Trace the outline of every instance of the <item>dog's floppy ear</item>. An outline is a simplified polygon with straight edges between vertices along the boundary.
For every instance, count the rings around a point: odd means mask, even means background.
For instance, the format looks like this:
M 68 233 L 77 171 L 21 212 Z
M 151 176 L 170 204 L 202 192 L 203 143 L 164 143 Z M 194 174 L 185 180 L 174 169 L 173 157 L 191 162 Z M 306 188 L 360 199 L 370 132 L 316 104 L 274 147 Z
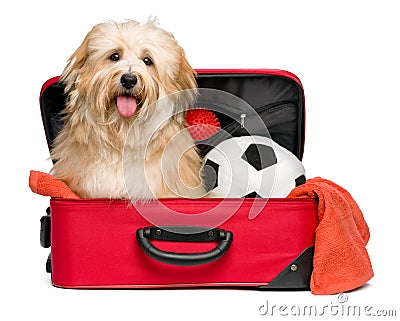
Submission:
M 195 89 L 197 86 L 196 77 L 195 79 L 196 73 L 190 65 L 187 60 L 184 52 L 182 48 L 181 55 L 181 56 L 179 68 L 179 72 L 177 82 L 180 88 L 179 87 L 180 90 L 191 89 Z
M 71 55 L 63 72 L 60 77 L 60 81 L 70 84 L 74 83 L 79 73 L 79 69 L 82 68 L 85 63 L 88 56 L 88 46 L 89 40 L 91 36 L 92 30 L 86 36 L 82 43 L 75 52 Z
M 196 73 L 193 69 L 188 62 L 182 48 L 181 54 L 181 58 L 179 66 L 179 72 L 176 80 L 177 86 L 179 90 L 179 100 L 177 104 L 175 104 L 174 115 L 175 120 L 182 125 L 185 121 L 185 117 L 183 111 L 185 111 L 189 108 L 192 107 L 196 100 L 197 94 L 197 90 Z

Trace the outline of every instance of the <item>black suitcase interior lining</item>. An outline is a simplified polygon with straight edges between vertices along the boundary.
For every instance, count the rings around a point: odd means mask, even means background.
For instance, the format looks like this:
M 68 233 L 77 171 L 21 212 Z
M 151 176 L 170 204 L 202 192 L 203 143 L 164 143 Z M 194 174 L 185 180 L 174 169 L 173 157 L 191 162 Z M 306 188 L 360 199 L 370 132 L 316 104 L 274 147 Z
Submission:
M 221 90 L 237 96 L 253 107 L 268 128 L 270 137 L 277 143 L 290 151 L 301 160 L 303 151 L 304 133 L 304 104 L 302 88 L 294 81 L 286 77 L 274 75 L 260 74 L 199 74 L 197 78 L 199 88 L 208 88 Z M 66 97 L 63 83 L 56 83 L 45 89 L 41 97 L 41 111 L 48 144 L 50 150 L 53 141 L 63 126 L 62 111 L 65 106 Z M 225 113 L 216 112 L 222 128 L 234 136 L 242 136 L 248 134 L 241 127 L 238 119 Z M 199 147 L 203 154 L 207 152 L 207 146 L 215 145 L 215 139 L 213 143 L 203 144 L 199 142 Z

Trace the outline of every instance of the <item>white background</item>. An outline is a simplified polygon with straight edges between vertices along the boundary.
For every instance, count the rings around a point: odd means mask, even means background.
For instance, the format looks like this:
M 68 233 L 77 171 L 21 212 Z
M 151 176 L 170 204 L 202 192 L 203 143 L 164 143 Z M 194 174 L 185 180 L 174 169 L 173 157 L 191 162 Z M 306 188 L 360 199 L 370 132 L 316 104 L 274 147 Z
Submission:
M 51 166 L 41 122 L 38 100 L 40 87 L 45 80 L 60 73 L 68 58 L 94 24 L 108 20 L 136 19 L 143 22 L 151 15 L 158 17 L 162 27 L 172 32 L 186 51 L 188 58 L 194 68 L 276 68 L 289 70 L 299 76 L 305 88 L 307 113 L 307 124 L 304 163 L 308 177 L 321 176 L 332 180 L 350 191 L 363 211 L 372 233 L 368 248 L 376 275 L 364 288 L 348 293 L 348 304 L 368 305 L 378 309 L 396 309 L 400 316 L 399 293 L 399 186 L 400 181 L 398 156 L 400 116 L 399 93 L 400 54 L 399 39 L 400 27 L 399 10 L 394 1 L 217 1 L 99 1 L 39 1 L 13 1 L 1 9 L 1 76 L 1 156 L 3 168 L 1 179 L 2 208 L 1 212 L 0 315 L 0 320 L 91 320 L 182 319 L 207 320 L 223 319 L 262 320 L 257 309 L 268 300 L 270 304 L 283 304 L 323 305 L 337 302 L 337 296 L 314 296 L 308 292 L 262 292 L 238 290 L 111 290 L 69 290 L 54 288 L 43 267 L 49 251 L 39 246 L 39 220 L 48 205 L 48 199 L 31 193 L 28 187 L 29 169 L 49 171 Z

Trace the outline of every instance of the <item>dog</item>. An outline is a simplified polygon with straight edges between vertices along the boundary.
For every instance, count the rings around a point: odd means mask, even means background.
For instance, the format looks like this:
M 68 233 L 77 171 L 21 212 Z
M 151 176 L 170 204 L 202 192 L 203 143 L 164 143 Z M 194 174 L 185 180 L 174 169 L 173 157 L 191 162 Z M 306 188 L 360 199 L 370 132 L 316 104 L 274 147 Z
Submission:
M 188 63 L 183 49 L 179 45 L 172 34 L 159 27 L 157 21 L 152 20 L 142 23 L 132 20 L 121 22 L 106 22 L 95 25 L 68 61 L 59 81 L 65 84 L 66 104 L 63 112 L 64 126 L 54 141 L 51 158 L 54 162 L 51 174 L 62 180 L 79 196 L 85 198 L 125 198 L 140 200 L 170 197 L 182 197 L 193 198 L 200 197 L 205 193 L 200 175 L 202 160 L 189 133 L 185 128 L 185 111 L 193 105 L 197 96 L 196 73 Z

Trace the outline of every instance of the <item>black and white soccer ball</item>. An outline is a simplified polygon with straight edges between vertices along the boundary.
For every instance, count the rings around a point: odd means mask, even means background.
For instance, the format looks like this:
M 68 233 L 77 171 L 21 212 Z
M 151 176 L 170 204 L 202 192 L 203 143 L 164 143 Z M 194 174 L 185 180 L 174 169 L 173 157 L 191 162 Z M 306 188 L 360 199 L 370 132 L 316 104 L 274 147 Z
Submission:
M 260 136 L 242 136 L 228 139 L 220 143 L 207 153 L 204 160 L 203 173 L 203 177 L 208 193 L 208 197 L 225 198 L 248 197 L 261 198 L 279 198 L 286 197 L 294 187 L 304 183 L 306 179 L 304 166 L 300 160 L 288 150 L 282 147 L 269 138 Z

